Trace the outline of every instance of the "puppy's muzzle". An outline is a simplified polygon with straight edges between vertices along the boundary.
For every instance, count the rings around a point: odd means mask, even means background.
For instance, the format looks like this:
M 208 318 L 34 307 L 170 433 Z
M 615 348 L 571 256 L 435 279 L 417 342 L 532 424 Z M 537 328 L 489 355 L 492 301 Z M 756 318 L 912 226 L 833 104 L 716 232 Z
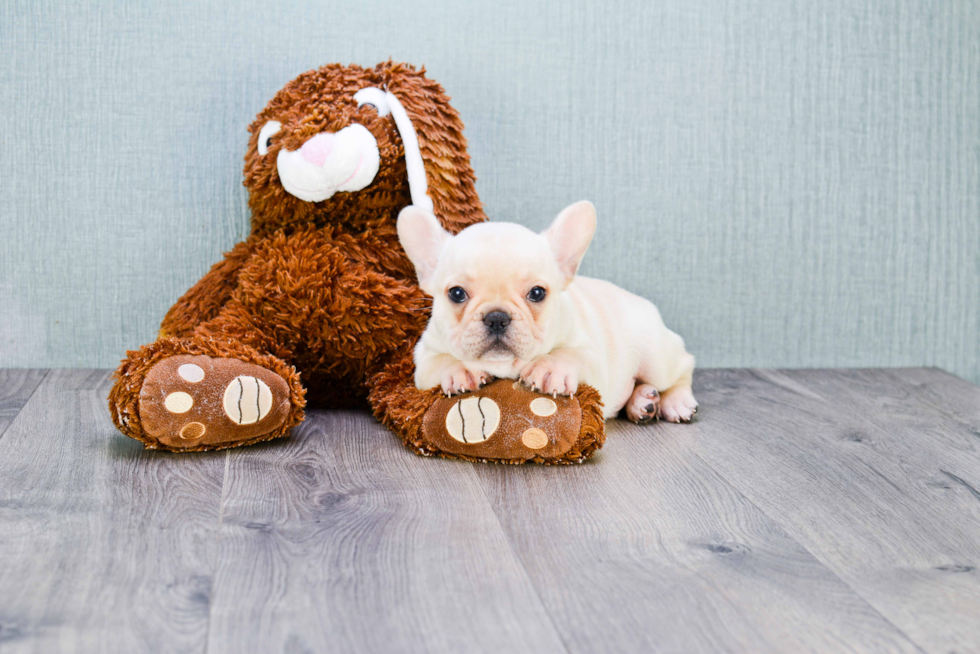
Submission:
M 503 335 L 511 321 L 511 317 L 505 312 L 499 311 L 493 311 L 485 315 L 483 321 L 487 328 L 490 335 L 497 336 Z

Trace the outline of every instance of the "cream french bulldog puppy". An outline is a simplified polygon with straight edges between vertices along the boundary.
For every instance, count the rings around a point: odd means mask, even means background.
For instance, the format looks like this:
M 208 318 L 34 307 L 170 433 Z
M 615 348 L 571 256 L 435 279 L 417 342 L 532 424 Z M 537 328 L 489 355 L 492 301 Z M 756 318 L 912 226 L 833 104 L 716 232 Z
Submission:
M 691 387 L 695 358 L 686 351 L 682 338 L 667 328 L 654 304 L 605 281 L 575 275 L 595 231 L 596 215 L 593 205 L 585 200 L 565 208 L 541 235 L 517 224 L 492 222 L 474 224 L 452 237 L 431 213 L 414 206 L 406 207 L 397 218 L 400 241 L 416 269 L 421 289 L 434 298 L 431 318 L 415 349 L 415 383 L 421 390 L 440 386 L 448 395 L 475 390 L 493 378 L 515 378 L 546 394 L 574 395 L 580 382 L 594 386 L 603 398 L 606 419 L 624 409 L 633 422 L 645 422 L 657 417 L 673 422 L 689 421 L 698 408 Z

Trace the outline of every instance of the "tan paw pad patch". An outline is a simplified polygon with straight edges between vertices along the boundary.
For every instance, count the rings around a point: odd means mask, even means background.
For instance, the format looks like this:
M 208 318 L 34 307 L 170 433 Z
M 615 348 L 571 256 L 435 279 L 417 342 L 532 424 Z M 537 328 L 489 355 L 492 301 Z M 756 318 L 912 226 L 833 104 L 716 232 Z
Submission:
M 190 383 L 198 383 L 204 379 L 204 372 L 202 368 L 195 364 L 182 364 L 177 371 L 179 376 L 186 381 Z
M 499 406 L 492 399 L 484 397 L 469 397 L 458 401 L 455 405 L 446 415 L 445 423 L 447 432 L 456 440 L 463 443 L 480 443 L 490 438 L 497 429 L 500 423 L 500 413 Z
M 530 402 L 530 408 L 533 413 L 538 416 L 545 417 L 549 416 L 555 413 L 558 409 L 557 405 L 553 400 L 543 397 L 539 397 Z
M 549 439 L 547 435 L 543 430 L 536 428 L 529 428 L 523 432 L 521 439 L 524 445 L 530 449 L 536 450 L 544 448 L 549 443 Z
M 200 438 L 205 434 L 207 430 L 205 425 L 199 422 L 192 422 L 185 425 L 180 431 L 180 438 L 187 440 L 192 440 Z
M 164 404 L 167 410 L 172 413 L 179 414 L 185 413 L 193 407 L 193 399 L 188 393 L 182 392 L 175 392 L 169 394 L 165 399 Z
M 253 376 L 241 375 L 232 380 L 226 388 L 223 399 L 223 408 L 228 417 L 234 422 L 240 425 L 249 425 L 258 422 L 268 414 L 271 408 L 273 400 L 271 390 L 265 382 Z

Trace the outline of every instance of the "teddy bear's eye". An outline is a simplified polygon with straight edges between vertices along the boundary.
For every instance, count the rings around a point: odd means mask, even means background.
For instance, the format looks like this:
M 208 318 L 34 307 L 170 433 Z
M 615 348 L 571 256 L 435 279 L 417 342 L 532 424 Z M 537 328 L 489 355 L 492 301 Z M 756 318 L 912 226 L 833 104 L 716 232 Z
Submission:
M 264 156 L 267 154 L 271 144 L 271 137 L 281 129 L 281 123 L 278 121 L 269 121 L 261 128 L 258 139 L 257 147 L 259 155 Z
M 448 296 L 451 301 L 457 304 L 460 304 L 464 302 L 468 299 L 468 295 L 463 288 L 458 286 L 451 287 L 448 292 Z
M 385 93 L 382 89 L 374 87 L 368 87 L 360 90 L 353 96 L 359 108 L 366 106 L 370 106 L 382 117 L 387 116 L 390 112 L 390 108 Z
M 547 295 L 547 290 L 540 286 L 536 286 L 531 289 L 527 295 L 527 299 L 532 302 L 538 303 L 543 301 Z

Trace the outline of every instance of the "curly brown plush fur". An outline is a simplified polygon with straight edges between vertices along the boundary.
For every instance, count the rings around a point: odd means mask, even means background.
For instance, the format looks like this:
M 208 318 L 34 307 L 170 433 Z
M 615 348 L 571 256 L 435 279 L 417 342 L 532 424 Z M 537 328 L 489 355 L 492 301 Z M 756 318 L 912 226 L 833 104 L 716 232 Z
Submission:
M 252 216 L 251 236 L 237 245 L 171 308 L 162 322 L 159 341 L 130 352 L 117 371 L 109 401 L 115 423 L 122 432 L 145 443 L 147 447 L 188 451 L 236 446 L 283 435 L 302 420 L 305 402 L 326 407 L 368 406 L 417 453 L 457 456 L 432 447 L 422 433 L 422 419 L 439 395 L 413 387 L 412 347 L 424 328 L 431 301 L 418 288 L 413 268 L 397 240 L 396 214 L 411 202 L 402 140 L 391 116 L 382 116 L 371 106 L 358 107 L 353 94 L 365 87 L 386 88 L 398 97 L 415 126 L 435 213 L 451 233 L 486 219 L 476 192 L 461 121 L 441 87 L 411 66 L 388 61 L 373 68 L 330 65 L 303 74 L 285 86 L 252 123 L 244 173 Z M 140 392 L 148 371 L 161 359 L 183 353 L 236 359 L 274 371 L 289 384 L 291 409 L 285 423 L 264 436 L 238 442 L 198 443 L 176 448 L 146 434 L 140 416 Z M 367 128 L 376 140 L 382 161 L 373 182 L 361 191 L 337 193 L 323 202 L 305 202 L 285 191 L 277 175 L 276 156 L 282 147 L 294 152 L 317 133 L 337 131 L 356 122 Z M 564 457 L 552 457 L 548 462 L 580 461 L 601 445 L 604 437 L 598 396 L 588 388 L 580 391 L 582 436 Z M 262 126 L 272 119 L 282 123 L 265 156 L 258 154 L 257 139 Z M 536 460 L 532 453 L 519 460 Z

